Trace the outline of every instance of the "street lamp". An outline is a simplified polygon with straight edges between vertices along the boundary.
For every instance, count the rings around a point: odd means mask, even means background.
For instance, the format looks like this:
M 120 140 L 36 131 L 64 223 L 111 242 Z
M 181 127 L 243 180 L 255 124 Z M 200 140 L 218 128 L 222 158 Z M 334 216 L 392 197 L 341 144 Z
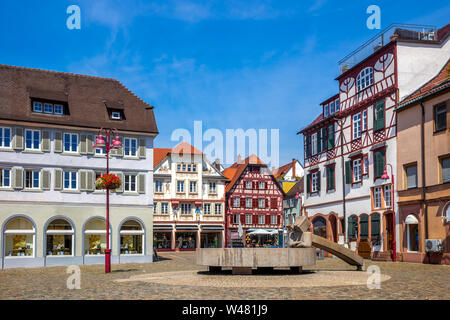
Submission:
M 392 245 L 393 249 L 393 262 L 396 262 L 396 220 L 395 215 L 394 188 L 394 174 L 393 170 L 392 165 L 388 164 L 385 164 L 385 169 L 381 177 L 381 179 L 386 180 L 390 178 L 388 174 L 387 173 L 387 166 L 389 166 L 391 170 L 391 175 L 392 173 L 391 180 L 392 185 L 391 188 L 392 195 L 391 197 L 392 215 L 393 223 L 392 221 L 393 227 L 392 235 L 393 237 Z
M 99 131 L 93 148 L 105 148 L 107 165 L 106 173 L 109 174 L 109 153 L 111 149 L 119 149 L 122 145 L 118 133 L 117 129 L 108 129 L 101 128 Z M 109 240 L 109 187 L 106 190 L 106 235 L 107 247 L 105 250 L 105 273 L 111 273 L 111 252 Z M 114 130 L 116 135 L 111 143 L 111 139 L 114 134 Z M 103 137 L 101 132 L 104 132 L 105 140 Z

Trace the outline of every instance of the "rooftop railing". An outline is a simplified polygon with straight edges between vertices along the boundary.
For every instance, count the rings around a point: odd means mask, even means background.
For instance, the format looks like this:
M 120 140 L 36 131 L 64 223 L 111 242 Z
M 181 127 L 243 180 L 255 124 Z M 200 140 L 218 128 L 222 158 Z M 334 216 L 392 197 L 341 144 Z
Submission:
M 389 26 L 378 34 L 370 39 L 362 45 L 339 61 L 339 68 L 341 73 L 345 72 L 372 54 L 377 51 L 396 38 L 403 40 L 428 41 L 437 41 L 437 30 L 435 26 L 425 25 L 402 24 L 394 23 Z

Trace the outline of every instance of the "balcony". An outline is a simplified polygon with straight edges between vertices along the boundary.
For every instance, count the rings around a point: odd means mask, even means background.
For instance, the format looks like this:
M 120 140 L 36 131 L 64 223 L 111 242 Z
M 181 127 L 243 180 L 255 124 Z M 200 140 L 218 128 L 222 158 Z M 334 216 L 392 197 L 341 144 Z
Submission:
M 403 40 L 431 42 L 437 41 L 437 30 L 435 26 L 423 25 L 403 24 L 393 23 L 385 29 L 339 61 L 339 68 L 341 73 L 343 73 L 350 69 L 395 39 Z

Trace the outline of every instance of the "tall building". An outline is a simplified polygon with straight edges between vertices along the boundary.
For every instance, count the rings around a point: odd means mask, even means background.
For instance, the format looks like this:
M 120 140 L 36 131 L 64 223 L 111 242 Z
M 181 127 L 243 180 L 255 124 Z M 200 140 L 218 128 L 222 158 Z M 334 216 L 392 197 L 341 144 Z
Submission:
M 99 128 L 117 128 L 123 147 L 110 156 L 110 171 L 123 179 L 121 188 L 110 194 L 110 240 L 112 252 L 112 263 L 139 262 L 152 262 L 152 187 L 153 141 L 158 132 L 152 107 L 137 97 L 117 80 L 59 72 L 0 65 L 0 258 L 1 268 L 104 263 L 104 251 L 106 247 L 106 226 L 105 191 L 95 189 L 95 179 L 106 171 L 105 150 L 93 147 Z
M 224 232 L 225 216 L 225 183 L 226 179 L 217 168 L 219 162 L 210 163 L 202 152 L 185 142 L 182 142 L 172 149 L 154 148 L 154 197 L 155 201 L 154 208 L 154 245 L 159 251 L 172 250 L 194 250 L 198 248 L 217 248 L 224 247 L 225 236 Z
M 251 156 L 242 161 L 239 156 L 238 161 L 223 171 L 224 176 L 228 178 L 228 180 L 225 191 L 226 199 L 226 245 L 229 246 L 245 244 L 259 246 L 269 245 L 280 246 L 280 237 L 283 231 L 283 204 L 282 202 L 284 194 L 282 189 L 266 165 L 258 158 L 254 155 Z M 238 234 L 240 229 L 242 230 L 242 235 Z
M 378 35 L 355 50 L 339 62 L 341 73 L 336 79 L 339 84 L 338 93 L 321 102 L 321 112 L 315 120 L 299 132 L 304 135 L 305 181 L 306 198 L 304 207 L 313 224 L 314 232 L 357 251 L 363 257 L 387 260 L 392 258 L 394 222 L 396 227 L 396 243 L 399 244 L 399 216 L 395 214 L 395 223 L 393 219 L 393 209 L 398 212 L 397 204 L 393 202 L 392 196 L 396 197 L 391 180 L 381 178 L 386 169 L 390 177 L 397 172 L 397 123 L 395 109 L 400 101 L 424 83 L 436 75 L 450 55 L 450 45 L 448 39 L 450 24 L 438 30 L 431 26 L 392 25 Z M 397 244 L 397 252 L 401 251 Z
M 396 109 L 398 126 L 397 145 L 397 169 L 399 217 L 399 247 L 402 260 L 410 262 L 439 263 L 450 264 L 450 62 L 448 61 L 436 76 L 404 99 Z

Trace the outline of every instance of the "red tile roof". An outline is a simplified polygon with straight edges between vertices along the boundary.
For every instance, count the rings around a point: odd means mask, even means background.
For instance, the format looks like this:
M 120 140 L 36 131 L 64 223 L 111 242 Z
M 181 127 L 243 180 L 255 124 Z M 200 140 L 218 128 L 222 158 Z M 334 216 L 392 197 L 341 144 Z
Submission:
M 293 163 L 291 160 L 291 162 L 287 164 L 280 167 L 273 172 L 274 177 L 277 179 L 282 175 L 286 173 L 290 168 L 292 168 Z
M 167 148 L 154 148 L 153 151 L 153 167 L 155 168 L 158 164 L 162 162 L 171 151 L 173 149 Z
M 224 176 L 230 180 L 226 187 L 225 192 L 229 192 L 234 185 L 242 174 L 249 164 L 254 164 L 265 165 L 256 155 L 252 155 L 248 157 L 241 163 L 236 162 L 231 166 L 230 167 L 225 169 L 222 173 Z
M 153 167 L 155 167 L 165 159 L 170 153 L 179 154 L 196 154 L 200 155 L 204 154 L 202 152 L 191 145 L 190 144 L 183 141 L 174 147 L 170 149 L 171 148 L 154 148 L 153 165 Z

